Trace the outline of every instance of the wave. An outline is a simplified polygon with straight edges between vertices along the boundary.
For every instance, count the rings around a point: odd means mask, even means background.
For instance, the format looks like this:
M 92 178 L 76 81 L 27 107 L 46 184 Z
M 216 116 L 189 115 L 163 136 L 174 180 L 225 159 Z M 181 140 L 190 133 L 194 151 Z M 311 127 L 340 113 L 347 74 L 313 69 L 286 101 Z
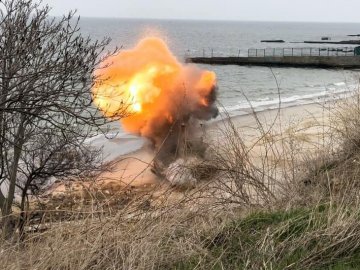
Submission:
M 336 82 L 338 83 L 333 83 L 334 86 L 344 86 L 347 84 L 344 82 Z
M 219 109 L 221 113 L 227 112 L 231 115 L 242 115 L 251 113 L 253 111 L 257 112 L 266 110 L 279 108 L 279 106 L 284 107 L 289 107 L 298 105 L 302 105 L 320 102 L 325 102 L 329 100 L 334 100 L 343 98 L 347 96 L 351 95 L 352 91 L 347 88 L 341 88 L 333 87 L 323 91 L 323 87 L 319 88 L 313 87 L 313 94 L 297 94 L 295 95 L 282 97 L 281 95 L 276 97 L 272 97 L 259 98 L 253 101 L 247 100 L 243 100 L 234 105 L 226 106 Z M 345 86 L 347 83 L 341 82 L 332 84 L 335 86 Z

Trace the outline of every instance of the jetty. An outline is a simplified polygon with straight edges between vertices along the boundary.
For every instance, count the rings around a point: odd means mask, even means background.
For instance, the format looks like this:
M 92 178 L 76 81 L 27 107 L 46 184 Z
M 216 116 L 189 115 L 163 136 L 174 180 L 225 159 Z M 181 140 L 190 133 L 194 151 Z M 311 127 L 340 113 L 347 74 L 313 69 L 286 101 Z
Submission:
M 197 56 L 193 57 L 187 56 L 185 58 L 186 62 L 191 63 L 218 65 L 233 65 L 256 66 L 272 66 L 295 67 L 306 67 L 329 68 L 360 68 L 360 59 L 359 50 L 353 47 L 335 48 L 278 48 L 256 49 L 249 49 L 247 52 L 247 56 L 242 56 L 240 50 L 237 55 L 229 56 L 215 56 L 213 49 L 210 55 L 206 55 L 204 50 L 202 56 Z
M 360 40 L 352 40 L 336 41 L 322 40 L 320 41 L 313 41 L 295 42 L 290 42 L 293 43 L 297 43 L 314 44 L 323 44 L 342 45 L 360 45 Z
M 285 43 L 285 41 L 283 40 L 261 40 L 262 43 Z

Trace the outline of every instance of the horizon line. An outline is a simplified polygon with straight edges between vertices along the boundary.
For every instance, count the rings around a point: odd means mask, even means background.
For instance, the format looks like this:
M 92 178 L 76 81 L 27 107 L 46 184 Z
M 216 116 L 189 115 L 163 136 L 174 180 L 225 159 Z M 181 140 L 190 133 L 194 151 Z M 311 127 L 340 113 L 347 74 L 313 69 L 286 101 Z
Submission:
M 205 19 L 201 18 L 197 19 L 191 18 L 168 18 L 134 17 L 113 17 L 91 16 L 86 16 L 76 13 L 75 14 L 76 17 L 80 16 L 81 18 L 92 19 L 107 19 L 130 20 L 144 20 L 167 21 L 183 21 L 206 22 L 246 22 L 273 23 L 317 23 L 332 24 L 330 23 L 337 24 L 335 23 L 344 24 L 360 24 L 360 21 L 304 21 L 296 20 L 292 21 L 288 21 L 284 20 L 285 21 L 275 20 L 251 20 L 229 19 Z M 55 17 L 61 17 L 65 15 L 63 15 L 51 15 Z

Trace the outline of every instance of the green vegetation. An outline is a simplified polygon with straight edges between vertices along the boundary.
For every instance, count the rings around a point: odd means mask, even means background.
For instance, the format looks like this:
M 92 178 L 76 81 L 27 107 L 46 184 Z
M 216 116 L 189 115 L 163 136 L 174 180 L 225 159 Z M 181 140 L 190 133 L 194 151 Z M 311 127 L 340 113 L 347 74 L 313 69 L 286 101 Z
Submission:
M 337 211 L 326 204 L 312 209 L 293 209 L 286 211 L 255 212 L 240 220 L 233 220 L 214 236 L 207 238 L 205 242 L 206 256 L 197 256 L 186 261 L 178 262 L 173 268 L 178 269 L 204 269 L 208 268 L 215 269 L 336 269 L 359 269 L 360 259 L 360 247 L 359 242 L 350 247 L 350 242 L 346 252 L 338 254 L 336 250 L 338 246 L 346 244 L 347 240 L 336 242 L 333 236 L 320 233 L 334 229 L 328 219 L 331 211 Z M 291 243 L 299 244 L 293 247 Z M 354 222 L 360 222 L 359 218 Z M 318 260 L 313 261 L 316 257 Z

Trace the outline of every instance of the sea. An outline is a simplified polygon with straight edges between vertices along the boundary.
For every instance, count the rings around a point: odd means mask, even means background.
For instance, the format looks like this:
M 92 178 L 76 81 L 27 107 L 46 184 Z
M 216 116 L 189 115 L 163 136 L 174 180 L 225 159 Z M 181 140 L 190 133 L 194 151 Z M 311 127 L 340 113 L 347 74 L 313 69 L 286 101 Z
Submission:
M 284 48 L 354 48 L 350 45 L 308 44 L 301 43 L 306 40 L 319 40 L 323 37 L 329 37 L 331 41 L 352 40 L 360 38 L 347 36 L 360 34 L 360 23 L 321 23 L 299 22 L 267 22 L 209 21 L 163 20 L 137 19 L 81 18 L 80 27 L 82 33 L 94 39 L 112 38 L 108 50 L 118 47 L 129 49 L 136 45 L 142 38 L 151 36 L 160 37 L 166 42 L 179 61 L 184 61 L 187 56 L 246 56 L 249 49 Z M 265 67 L 226 65 L 199 65 L 205 69 L 216 72 L 218 83 L 218 96 L 220 111 L 226 112 L 232 116 L 250 114 L 252 110 L 261 111 L 277 108 L 281 98 L 281 106 L 286 107 L 314 103 L 319 103 L 343 97 L 358 89 L 360 70 L 345 70 L 310 68 Z M 125 133 L 120 124 L 116 123 L 111 126 L 111 134 L 105 137 L 100 134 L 90 140 L 93 145 L 103 147 L 106 160 L 110 160 L 137 150 L 143 146 L 144 140 L 133 135 Z M 286 43 L 262 43 L 261 40 L 284 40 Z

